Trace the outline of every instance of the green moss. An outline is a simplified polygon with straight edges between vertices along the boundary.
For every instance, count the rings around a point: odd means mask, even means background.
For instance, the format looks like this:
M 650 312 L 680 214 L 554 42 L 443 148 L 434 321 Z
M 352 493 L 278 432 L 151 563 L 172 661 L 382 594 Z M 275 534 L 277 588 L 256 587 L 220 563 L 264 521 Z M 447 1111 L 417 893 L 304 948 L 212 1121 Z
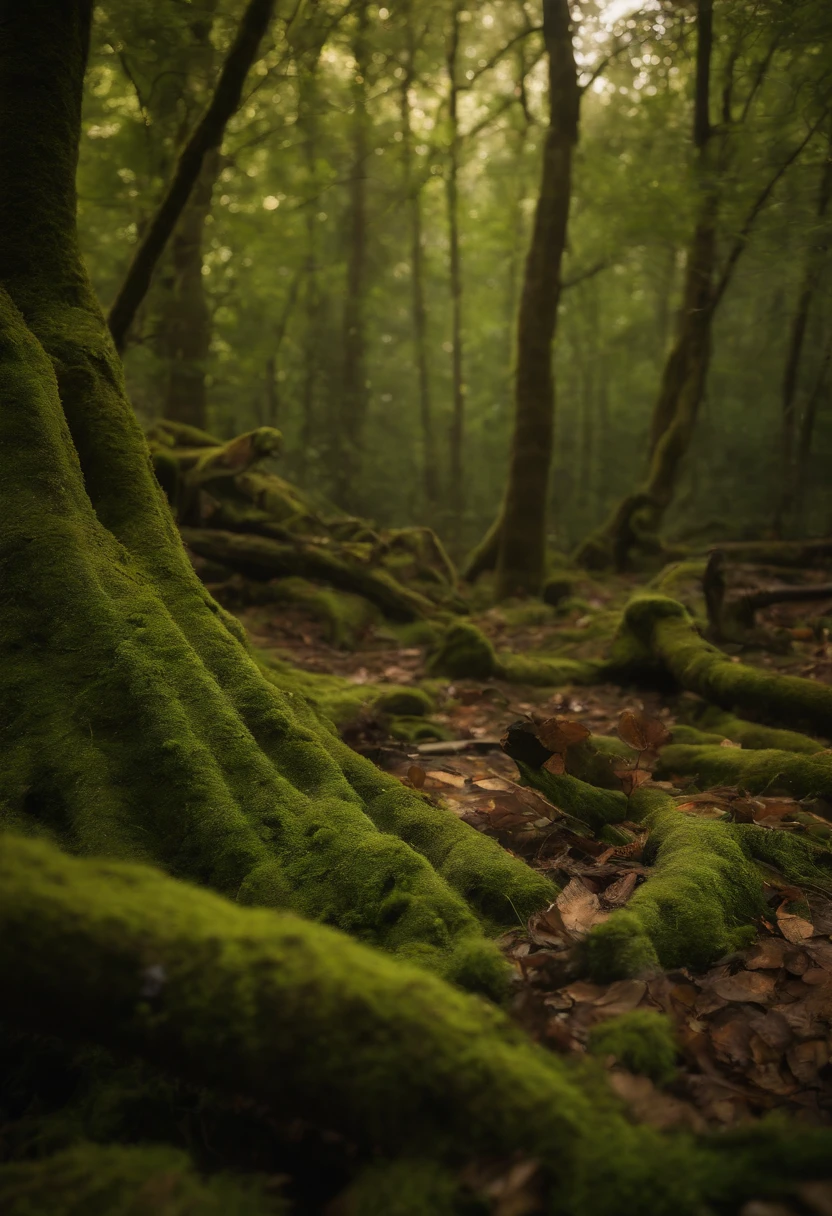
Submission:
M 471 679 L 486 680 L 497 673 L 497 660 L 493 647 L 484 634 L 471 623 L 459 622 L 447 629 L 438 646 L 429 659 L 428 668 L 432 674 L 448 676 L 453 679 Z
M 821 798 L 832 802 L 832 753 L 825 751 L 812 755 L 776 750 L 750 750 L 709 745 L 693 746 L 673 743 L 662 749 L 657 775 L 682 774 L 695 776 L 698 788 L 721 784 L 739 785 L 750 793 L 769 794 L 778 791 L 790 794 L 797 798 Z
M 318 585 L 301 578 L 283 578 L 270 583 L 270 592 L 276 601 L 298 605 L 327 625 L 327 640 L 334 646 L 344 649 L 352 649 L 360 637 L 374 624 L 381 620 L 381 613 L 374 605 L 362 597 L 322 585 Z
M 400 715 L 391 719 L 389 726 L 390 733 L 394 739 L 409 743 L 415 743 L 431 740 L 449 740 L 455 737 L 447 727 L 423 717 Z
M 502 652 L 497 657 L 497 668 L 495 673 L 503 678 L 512 682 L 545 687 L 555 687 L 571 683 L 587 684 L 595 682 L 598 677 L 598 665 L 594 663 L 566 658 L 552 658 L 527 654 L 520 655 Z
M 134 1147 L 81 1144 L 50 1157 L 0 1165 L 0 1209 L 7 1216 L 94 1216 L 99 1213 L 109 1216 L 276 1216 L 289 1211 L 288 1205 L 267 1184 L 266 1178 L 216 1175 L 209 1180 L 201 1178 L 186 1154 L 166 1147 Z
M 542 768 L 535 768 L 517 761 L 519 770 L 524 782 L 541 791 L 559 809 L 585 823 L 593 829 L 601 829 L 604 825 L 620 822 L 629 817 L 628 799 L 622 792 L 612 789 L 600 789 L 568 774 L 555 775 Z
M 592 930 L 586 947 L 590 973 L 598 980 L 616 979 L 654 968 L 657 961 L 665 969 L 680 966 L 704 968 L 717 958 L 746 944 L 754 937 L 754 920 L 764 912 L 761 876 L 725 825 L 696 818 L 677 811 L 673 799 L 661 791 L 641 787 L 631 796 L 629 817 L 644 822 L 650 830 L 649 846 L 653 868 L 648 880 L 636 889 L 626 907 Z
M 749 749 L 778 749 L 809 755 L 825 750 L 824 744 L 796 731 L 773 728 L 744 720 L 711 705 L 702 705 L 693 721 L 701 731 L 714 734 L 719 737 L 712 740 L 695 740 L 699 742 L 720 742 L 720 738 L 728 738 Z M 674 730 L 674 742 L 694 741 L 681 737 L 677 738 Z
M 358 1177 L 339 1198 L 334 1208 L 334 1216 L 458 1216 L 463 1211 L 485 1213 L 486 1208 L 464 1206 L 460 1182 L 451 1171 L 432 1161 L 394 1160 L 375 1164 L 362 1170 Z
M 602 1022 L 592 1027 L 589 1034 L 588 1049 L 593 1055 L 614 1056 L 617 1062 L 632 1072 L 647 1076 L 658 1084 L 665 1084 L 672 1080 L 676 1072 L 677 1047 L 672 1023 L 666 1015 L 647 1009 L 637 1009 Z
M 823 736 L 832 735 L 832 688 L 812 680 L 778 674 L 734 662 L 720 650 L 703 639 L 685 608 L 676 601 L 656 595 L 642 595 L 633 599 L 625 610 L 621 634 L 630 636 L 665 667 L 681 686 L 728 710 L 747 710 L 774 725 L 796 726 Z

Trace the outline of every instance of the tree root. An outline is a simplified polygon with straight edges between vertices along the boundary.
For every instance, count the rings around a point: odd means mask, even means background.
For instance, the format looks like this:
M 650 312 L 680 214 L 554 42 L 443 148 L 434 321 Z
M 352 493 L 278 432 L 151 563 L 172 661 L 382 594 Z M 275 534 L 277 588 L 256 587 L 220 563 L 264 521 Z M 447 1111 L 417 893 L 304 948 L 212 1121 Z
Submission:
M 673 799 L 662 791 L 641 787 L 629 799 L 629 817 L 645 824 L 650 830 L 648 845 L 654 867 L 647 881 L 637 889 L 624 909 L 613 912 L 607 921 L 593 928 L 586 944 L 588 969 L 595 980 L 606 981 L 677 966 L 706 967 L 719 957 L 748 944 L 755 934 L 754 922 L 764 911 L 761 876 L 725 825 L 698 819 L 679 812 Z
M 492 678 L 544 687 L 554 687 L 569 683 L 593 683 L 598 677 L 600 665 L 586 661 L 497 652 L 489 640 L 476 626 L 469 622 L 458 622 L 448 628 L 431 655 L 428 666 L 431 674 L 456 679 L 471 679 L 486 680 Z
M 814 755 L 777 750 L 748 750 L 709 745 L 699 746 L 672 743 L 662 749 L 657 775 L 679 774 L 696 776 L 698 787 L 705 788 L 714 785 L 736 785 L 753 794 L 770 794 L 783 793 L 798 798 L 820 798 L 832 803 L 832 753 L 825 750 Z M 827 813 L 832 816 L 832 804 Z
M 776 674 L 735 662 L 701 637 L 692 619 L 682 605 L 664 597 L 646 595 L 633 599 L 625 611 L 617 646 L 632 644 L 634 649 L 658 659 L 683 687 L 728 710 L 746 709 L 775 725 L 788 723 L 821 735 L 832 735 L 832 688 L 806 679 Z
M 829 1132 L 802 1127 L 796 1132 L 765 1127 L 695 1143 L 630 1124 L 593 1070 L 568 1065 L 533 1045 L 495 1008 L 459 992 L 418 969 L 390 960 L 328 929 L 285 914 L 241 908 L 143 867 L 69 859 L 48 845 L 7 834 L 0 839 L 0 968 L 16 980 L 0 989 L 0 1012 L 10 1022 L 94 1041 L 221 1092 L 245 1095 L 265 1104 L 278 1116 L 301 1117 L 320 1127 L 344 1132 L 359 1147 L 396 1157 L 405 1142 L 413 1159 L 372 1171 L 353 1184 L 351 1214 L 417 1209 L 378 1206 L 393 1183 L 415 1169 L 421 1194 L 437 1195 L 448 1212 L 457 1211 L 442 1164 L 482 1155 L 505 1156 L 517 1151 L 542 1163 L 552 1211 L 577 1216 L 612 1216 L 633 1203 L 644 1216 L 695 1216 L 705 1203 L 782 1191 L 790 1179 L 825 1175 L 831 1145 Z M 5 1171 L 18 1180 L 28 1167 L 12 1166 Z M 230 1202 L 224 1211 L 248 1213 Z M 245 1195 L 244 1183 L 227 1193 Z
M 673 742 L 691 744 L 719 744 L 726 738 L 753 750 L 774 749 L 810 755 L 826 750 L 823 743 L 799 732 L 770 727 L 743 720 L 714 706 L 702 704 L 690 715 L 693 723 L 674 727 Z
M 282 1216 L 290 1211 L 288 1205 L 268 1184 L 268 1180 L 250 1176 L 215 1176 L 209 1180 L 200 1177 L 186 1153 L 161 1146 L 132 1147 L 81 1143 L 47 1158 L 0 1165 L 0 1208 L 6 1216 L 74 1216 L 78 1213 L 102 1212 L 152 1216 Z

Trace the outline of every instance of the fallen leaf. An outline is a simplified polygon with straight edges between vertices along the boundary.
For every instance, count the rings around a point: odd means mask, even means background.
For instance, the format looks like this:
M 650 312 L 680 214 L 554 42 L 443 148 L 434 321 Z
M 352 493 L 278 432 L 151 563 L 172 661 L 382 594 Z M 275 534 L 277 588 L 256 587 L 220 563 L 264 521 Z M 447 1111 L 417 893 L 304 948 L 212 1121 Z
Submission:
M 817 1181 L 804 1183 L 799 1186 L 798 1193 L 801 1199 L 812 1212 L 814 1216 L 832 1216 L 832 1182 Z
M 559 894 L 556 903 L 568 932 L 584 935 L 595 925 L 607 919 L 609 914 L 602 910 L 598 896 L 594 893 L 589 891 L 579 879 L 573 878 Z
M 813 937 L 814 933 L 814 927 L 810 921 L 785 910 L 785 903 L 778 908 L 776 915 L 778 925 L 784 938 L 792 943 L 797 944 Z
M 489 777 L 477 779 L 473 782 L 478 788 L 488 791 L 508 791 L 512 788 L 511 783 L 504 779 L 496 777 Z
M 622 980 L 611 983 L 605 992 L 594 1001 L 595 1007 L 603 1011 L 605 1016 L 611 1017 L 630 1012 L 638 1007 L 647 989 L 646 982 L 638 980 Z
M 417 765 L 413 765 L 409 767 L 407 775 L 413 787 L 420 790 L 424 785 L 427 775 L 424 769 Z
M 806 1085 L 810 1085 L 817 1080 L 818 1071 L 827 1064 L 829 1059 L 827 1045 L 824 1040 L 816 1039 L 794 1044 L 786 1053 L 786 1058 L 790 1069 L 797 1080 Z
M 577 981 L 567 986 L 563 991 L 574 1001 L 580 1003 L 588 1003 L 593 1004 L 603 993 L 604 989 L 598 985 L 593 984 L 587 981 Z
M 542 767 L 552 775 L 562 775 L 565 771 L 565 760 L 563 754 L 555 752 L 545 762 Z
M 786 952 L 786 946 L 780 938 L 760 939 L 751 949 L 745 957 L 745 967 L 750 970 L 776 970 L 783 966 Z
M 583 741 L 589 737 L 591 732 L 583 723 L 572 721 L 564 717 L 557 716 L 545 720 L 538 725 L 535 733 L 540 742 L 553 753 L 564 753 L 571 745 Z
M 741 749 L 743 745 L 727 738 L 726 738 L 720 742 L 719 746 L 726 748 Z
M 567 931 L 559 910 L 555 904 L 551 904 L 547 909 L 531 917 L 528 923 L 529 936 L 534 944 L 543 946 L 552 945 L 563 945 L 568 936 Z
M 601 895 L 601 901 L 608 908 L 622 907 L 627 902 L 634 890 L 637 882 L 637 875 L 633 872 L 625 874 L 607 887 Z
M 745 1067 L 750 1063 L 752 1058 L 749 1046 L 751 1031 L 746 1018 L 733 1012 L 728 1018 L 712 1026 L 710 1030 L 710 1038 L 718 1056 L 725 1060 L 740 1067 Z
M 651 780 L 652 775 L 648 770 L 642 769 L 616 769 L 614 775 L 620 779 L 623 793 L 629 797 L 636 788 L 645 783 Z
M 610 1085 L 629 1108 L 636 1120 L 661 1130 L 667 1130 L 683 1127 L 698 1133 L 706 1131 L 705 1121 L 692 1105 L 662 1092 L 646 1077 L 638 1076 L 616 1069 L 609 1074 Z
M 723 976 L 713 981 L 710 986 L 719 997 L 730 1002 L 753 1002 L 766 1004 L 775 991 L 775 980 L 772 976 L 759 971 L 741 971 L 734 975 Z
M 670 733 L 665 725 L 660 719 L 652 717 L 642 711 L 634 710 L 624 710 L 619 717 L 617 729 L 620 738 L 639 752 L 658 749 L 670 739 Z
M 429 778 L 438 782 L 461 789 L 467 785 L 468 779 L 464 776 L 460 774 L 450 773 L 443 770 L 429 770 L 426 775 Z

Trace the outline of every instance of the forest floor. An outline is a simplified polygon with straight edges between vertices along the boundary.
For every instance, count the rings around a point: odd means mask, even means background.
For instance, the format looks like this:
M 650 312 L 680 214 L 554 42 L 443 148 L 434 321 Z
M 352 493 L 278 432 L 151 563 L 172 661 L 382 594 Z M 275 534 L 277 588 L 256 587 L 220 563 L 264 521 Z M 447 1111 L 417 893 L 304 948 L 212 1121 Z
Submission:
M 446 739 L 411 746 L 389 737 L 383 720 L 369 712 L 345 734 L 349 743 L 383 767 L 552 877 L 562 889 L 555 905 L 505 934 L 501 943 L 515 970 L 513 1012 L 531 1035 L 556 1053 L 584 1053 L 591 1026 L 611 1016 L 641 1008 L 664 1010 L 674 1021 L 681 1055 L 675 1080 L 663 1088 L 623 1070 L 612 1056 L 606 1060 L 612 1084 L 637 1119 L 663 1129 L 732 1126 L 776 1108 L 814 1124 L 832 1124 L 832 901 L 819 891 L 797 891 L 772 870 L 764 887 L 770 913 L 759 923 L 757 940 L 750 948 L 722 959 L 703 975 L 682 968 L 652 978 L 593 985 L 580 976 L 577 947 L 590 928 L 626 902 L 649 872 L 641 861 L 641 836 L 632 823 L 632 844 L 613 848 L 577 831 L 543 795 L 519 784 L 515 763 L 500 749 L 500 739 L 512 721 L 560 716 L 586 724 L 594 734 L 614 734 L 623 709 L 637 709 L 661 720 L 671 731 L 692 695 L 606 685 L 542 689 L 498 681 L 443 683 L 434 720 Z M 409 685 L 425 678 L 425 648 L 399 645 L 384 629 L 369 629 L 354 652 L 335 650 L 323 641 L 321 627 L 297 608 L 256 607 L 239 613 L 254 643 L 312 672 L 339 674 L 354 683 Z M 590 582 L 566 611 L 490 609 L 474 619 L 498 646 L 518 652 L 536 651 L 592 659 L 609 638 L 603 620 L 633 591 L 633 580 L 621 579 L 602 588 Z M 805 626 L 802 607 L 781 605 L 759 615 L 758 626 L 779 632 L 780 650 L 743 649 L 743 660 L 832 684 L 832 652 L 825 629 Z M 750 819 L 775 831 L 803 830 L 789 815 L 805 809 L 786 796 L 750 797 L 741 789 L 721 788 L 694 795 L 679 808 L 690 815 Z M 811 908 L 811 920 L 786 911 L 798 898 Z M 788 1216 L 788 1207 L 761 1205 L 757 1216 Z M 813 1210 L 832 1212 L 832 1186 L 821 1196 Z M 812 608 L 821 620 L 832 604 Z M 690 777 L 672 783 L 682 795 Z

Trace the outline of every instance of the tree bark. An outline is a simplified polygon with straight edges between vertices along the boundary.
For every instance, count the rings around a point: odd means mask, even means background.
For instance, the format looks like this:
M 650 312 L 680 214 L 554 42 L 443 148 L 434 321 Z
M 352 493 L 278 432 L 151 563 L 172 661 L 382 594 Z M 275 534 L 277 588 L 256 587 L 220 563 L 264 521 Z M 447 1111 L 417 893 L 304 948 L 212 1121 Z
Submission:
M 458 63 L 461 29 L 460 16 L 465 6 L 465 0 L 454 0 L 446 49 L 446 66 L 448 81 L 449 144 L 446 190 L 449 242 L 449 276 L 451 303 L 451 343 L 452 411 L 449 435 L 449 475 L 448 500 L 451 517 L 457 522 L 461 519 L 465 506 L 465 472 L 464 451 L 466 387 L 464 377 L 463 323 L 463 292 L 459 216 L 459 175 L 461 148 L 459 125 L 459 98 Z
M 544 0 L 544 36 L 549 62 L 550 117 L 544 148 L 540 191 L 526 267 L 517 328 L 517 365 L 515 381 L 515 422 L 497 565 L 497 594 L 501 597 L 539 592 L 545 567 L 548 480 L 551 464 L 554 418 L 554 391 L 552 356 L 561 286 L 561 265 L 566 243 L 570 202 L 573 149 L 577 141 L 580 97 L 572 42 L 571 17 L 567 0 Z
M 129 268 L 109 313 L 108 324 L 118 350 L 123 351 L 135 315 L 147 292 L 155 268 L 173 232 L 201 172 L 206 154 L 220 146 L 228 121 L 238 108 L 246 76 L 255 60 L 262 40 L 269 26 L 276 0 L 249 0 L 236 37 L 224 65 L 208 108 L 181 152 L 175 171 L 164 196 L 135 251 Z
M 806 527 L 804 519 L 809 481 L 809 468 L 815 425 L 819 409 L 823 401 L 829 398 L 829 374 L 832 363 L 832 333 L 826 342 L 822 355 L 821 362 L 806 404 L 800 428 L 796 466 L 794 502 L 794 512 L 801 531 Z
M 304 59 L 299 81 L 298 124 L 301 134 L 306 176 L 306 186 L 309 196 L 305 211 L 306 249 L 303 307 L 304 314 L 303 361 L 301 392 L 301 436 L 297 464 L 299 476 L 302 482 L 309 470 L 311 454 L 320 452 L 321 446 L 318 430 L 321 421 L 319 397 L 323 300 L 320 275 L 320 224 L 318 218 L 318 196 L 320 187 L 318 167 L 319 145 L 319 77 L 321 46 L 316 43 Z
M 832 192 L 832 140 L 830 140 L 824 160 L 816 207 L 817 233 L 807 249 L 798 300 L 790 331 L 781 392 L 781 430 L 777 452 L 778 463 L 782 469 L 783 483 L 774 518 L 775 533 L 780 535 L 800 493 L 799 478 L 802 471 L 800 458 L 795 452 L 795 438 L 798 420 L 798 398 L 799 376 L 809 316 L 817 290 L 823 278 L 830 236 L 826 219 Z
M 203 271 L 205 222 L 210 213 L 213 191 L 220 167 L 220 153 L 216 147 L 206 153 L 199 175 L 178 222 L 170 244 L 171 285 L 162 314 L 161 348 L 168 365 L 167 382 L 162 412 L 164 417 L 203 429 L 208 426 L 206 382 L 206 370 L 211 341 L 211 315 L 205 291 Z
M 360 0 L 356 15 L 356 26 L 352 49 L 356 67 L 352 85 L 352 139 L 348 206 L 345 226 L 348 242 L 346 288 L 343 316 L 343 371 L 341 401 L 337 403 L 332 440 L 338 436 L 331 449 L 334 498 L 343 507 L 356 510 L 363 496 L 360 487 L 363 460 L 364 436 L 369 399 L 367 383 L 366 338 L 367 245 L 368 239 L 367 188 L 368 126 L 367 101 L 367 79 L 370 63 L 368 3 Z
M 422 477 L 424 494 L 429 517 L 435 513 L 438 497 L 438 459 L 434 427 L 427 340 L 427 311 L 425 293 L 425 265 L 421 193 L 421 181 L 416 180 L 413 170 L 413 136 L 409 94 L 414 84 L 416 73 L 415 60 L 416 46 L 412 0 L 408 0 L 403 16 L 406 37 L 404 68 L 400 96 L 403 176 L 410 231 L 411 265 L 411 307 L 422 441 Z

